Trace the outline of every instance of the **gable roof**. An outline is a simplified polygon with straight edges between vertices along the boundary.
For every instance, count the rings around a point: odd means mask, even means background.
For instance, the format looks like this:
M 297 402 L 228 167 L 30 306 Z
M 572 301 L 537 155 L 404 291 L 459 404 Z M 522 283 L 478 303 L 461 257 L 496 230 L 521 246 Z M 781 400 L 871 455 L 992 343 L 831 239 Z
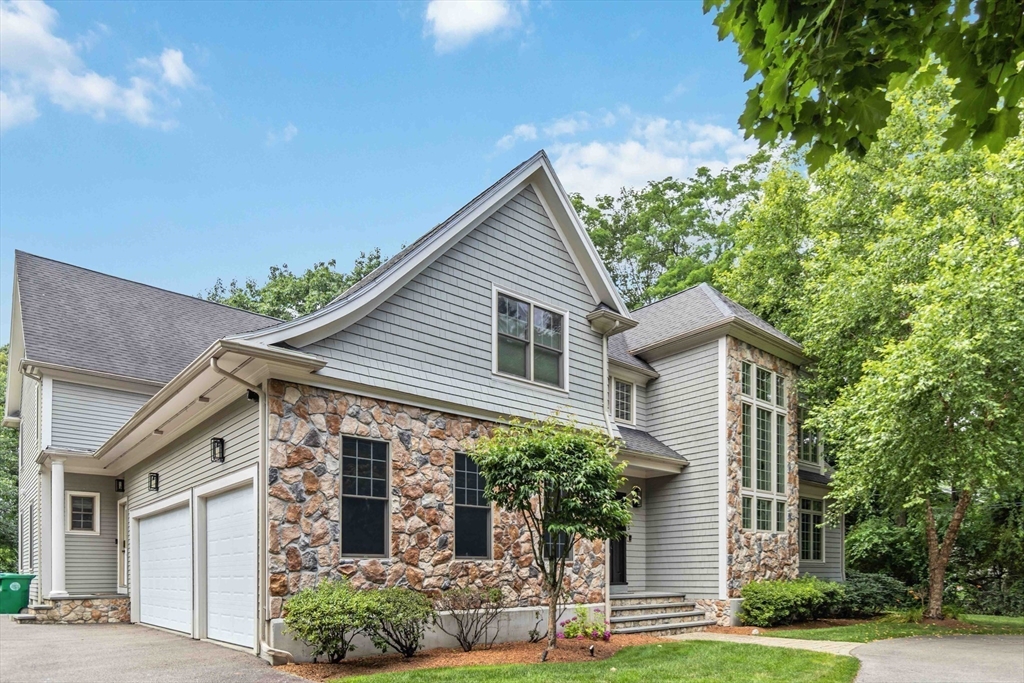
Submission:
M 261 344 L 288 344 L 301 347 L 329 336 L 356 322 L 396 292 L 511 198 L 528 186 L 533 186 L 581 275 L 595 299 L 595 304 L 605 304 L 613 311 L 628 318 L 629 313 L 555 173 L 545 152 L 541 150 L 509 172 L 444 221 L 434 227 L 319 311 L 263 330 L 238 337 Z
M 277 319 L 131 281 L 16 250 L 15 273 L 24 339 L 24 355 L 29 361 L 165 384 L 217 340 L 229 335 L 260 329 L 278 323 Z

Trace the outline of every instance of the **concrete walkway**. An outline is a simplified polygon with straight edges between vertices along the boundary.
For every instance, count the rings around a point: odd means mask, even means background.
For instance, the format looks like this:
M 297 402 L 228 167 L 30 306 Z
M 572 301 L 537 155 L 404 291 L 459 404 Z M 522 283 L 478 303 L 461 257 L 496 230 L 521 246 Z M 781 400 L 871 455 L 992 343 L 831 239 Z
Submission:
M 262 660 L 252 654 L 138 625 L 122 624 L 96 625 L 46 625 L 14 624 L 4 614 L 0 619 L 0 683 L 93 683 L 197 683 L 201 682 L 260 683 L 301 683 L 302 679 L 275 670 Z
M 708 640 L 753 645 L 809 650 L 837 655 L 851 655 L 854 649 L 864 645 L 862 643 L 834 641 L 810 640 L 716 633 L 696 632 L 667 637 L 672 640 Z

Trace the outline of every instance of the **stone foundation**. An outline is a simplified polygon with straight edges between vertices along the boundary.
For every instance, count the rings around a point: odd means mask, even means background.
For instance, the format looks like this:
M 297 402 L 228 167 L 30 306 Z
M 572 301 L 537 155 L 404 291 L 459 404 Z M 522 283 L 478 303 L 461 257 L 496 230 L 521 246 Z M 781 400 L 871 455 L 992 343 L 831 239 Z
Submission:
M 37 605 L 31 605 L 28 609 L 28 613 L 36 617 L 37 623 L 56 624 L 85 624 L 128 623 L 130 619 L 130 600 L 126 595 L 117 597 L 75 598 L 45 600 Z
M 728 596 L 738 598 L 743 585 L 754 580 L 791 579 L 798 576 L 799 555 L 798 540 L 799 508 L 797 431 L 798 407 L 796 388 L 797 366 L 729 336 L 727 345 L 727 440 L 728 461 L 727 498 L 727 560 Z M 787 512 L 785 533 L 747 530 L 742 526 L 742 407 L 741 365 L 743 361 L 766 368 L 783 376 L 786 383 Z M 774 526 L 774 507 L 771 518 Z
M 700 610 L 705 612 L 705 618 L 709 620 L 715 620 L 718 626 L 730 626 L 732 622 L 731 600 L 703 599 L 694 600 L 696 610 Z
M 499 587 L 520 606 L 542 605 L 544 597 L 528 534 L 520 516 L 494 508 L 491 560 L 454 560 L 454 453 L 466 451 L 495 425 L 475 419 L 303 385 L 274 380 L 268 383 L 269 517 L 270 617 L 279 618 L 286 598 L 324 579 L 348 578 L 355 587 L 404 586 L 433 593 L 455 586 Z M 390 555 L 384 559 L 348 558 L 339 556 L 340 496 L 339 461 L 342 437 L 351 436 L 387 441 L 390 449 Z M 598 603 L 604 600 L 604 542 L 579 541 L 574 550 L 575 561 L 566 573 L 567 598 L 578 603 Z

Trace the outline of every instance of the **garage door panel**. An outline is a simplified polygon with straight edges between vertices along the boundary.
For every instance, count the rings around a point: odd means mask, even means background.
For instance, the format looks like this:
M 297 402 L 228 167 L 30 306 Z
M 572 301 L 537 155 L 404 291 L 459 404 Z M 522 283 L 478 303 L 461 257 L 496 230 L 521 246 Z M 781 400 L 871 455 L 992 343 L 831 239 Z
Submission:
M 249 647 L 254 646 L 254 618 L 256 599 L 256 528 L 253 489 L 249 486 L 212 497 L 206 500 L 207 638 Z
M 192 632 L 192 529 L 190 508 L 184 507 L 139 520 L 140 622 L 188 633 Z

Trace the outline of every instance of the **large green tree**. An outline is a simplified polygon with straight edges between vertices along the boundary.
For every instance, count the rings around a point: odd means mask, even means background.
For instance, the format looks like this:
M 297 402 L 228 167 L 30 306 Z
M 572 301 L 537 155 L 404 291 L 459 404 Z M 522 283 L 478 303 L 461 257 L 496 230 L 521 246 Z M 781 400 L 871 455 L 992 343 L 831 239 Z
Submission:
M 758 152 L 745 162 L 714 174 L 704 166 L 686 181 L 670 178 L 651 182 L 641 189 L 624 188 L 618 197 L 599 196 L 591 206 L 578 194 L 572 196 L 573 203 L 610 274 L 630 309 L 646 304 L 702 282 L 717 284 L 718 272 L 728 267 L 734 229 L 748 203 L 757 193 L 761 178 L 770 160 L 769 152 Z
M 506 426 L 496 428 L 491 436 L 480 441 L 470 453 L 485 479 L 488 499 L 503 509 L 520 514 L 531 543 L 532 565 L 537 568 L 547 593 L 549 610 L 547 641 L 549 649 L 555 647 L 559 601 L 563 594 L 566 567 L 574 562 L 573 550 L 578 539 L 602 540 L 621 538 L 630 523 L 632 497 L 620 498 L 616 491 L 627 481 L 621 476 L 626 464 L 614 462 L 618 447 L 607 433 L 591 428 L 582 428 L 560 420 L 555 416 L 543 421 L 524 423 L 514 419 Z
M 335 259 L 316 263 L 301 274 L 293 273 L 287 265 L 271 266 L 266 282 L 261 284 L 254 279 L 248 279 L 241 285 L 234 279 L 226 287 L 220 278 L 204 295 L 206 299 L 261 314 L 283 319 L 290 319 L 311 313 L 320 309 L 382 264 L 383 259 L 379 248 L 368 253 L 362 252 L 349 272 L 337 271 Z
M 956 148 L 969 139 L 995 152 L 1020 131 L 1020 107 L 1024 92 L 1024 11 L 1017 0 L 704 0 L 705 12 L 714 11 L 720 39 L 734 38 L 749 77 L 761 75 L 750 91 L 739 125 L 763 143 L 789 139 L 800 145 L 810 144 L 808 160 L 812 169 L 819 167 L 837 150 L 861 156 L 877 141 L 891 111 L 890 92 L 902 86 L 924 66 L 929 69 L 918 76 L 933 80 L 942 68 L 955 80 L 954 103 L 942 130 L 948 150 Z
M 16 570 L 18 552 L 17 537 L 18 511 L 18 431 L 10 428 L 0 428 L 0 572 Z M 0 348 L 0 415 L 6 414 L 6 406 L 7 374 L 9 346 L 5 345 Z

